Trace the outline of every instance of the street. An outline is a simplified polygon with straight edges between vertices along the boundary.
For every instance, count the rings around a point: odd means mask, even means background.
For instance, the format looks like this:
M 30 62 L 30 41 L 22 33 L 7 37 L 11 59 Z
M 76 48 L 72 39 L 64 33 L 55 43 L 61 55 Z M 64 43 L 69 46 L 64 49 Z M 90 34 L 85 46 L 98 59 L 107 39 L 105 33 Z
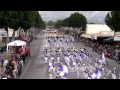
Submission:
M 27 61 L 27 63 L 24 67 L 24 68 L 20 77 L 17 78 L 20 79 L 54 79 L 54 76 L 53 75 L 49 75 L 48 70 L 48 62 L 46 65 L 44 62 L 44 55 L 43 51 L 45 46 L 47 46 L 48 49 L 49 47 L 48 39 L 44 38 L 47 36 L 45 35 L 37 35 L 38 39 L 32 42 L 31 45 L 31 57 L 28 57 L 26 61 Z M 95 64 L 94 66 L 95 60 L 95 58 L 100 58 L 100 55 L 92 51 L 93 50 L 89 47 L 86 47 L 82 42 L 78 42 L 74 41 L 74 44 L 73 44 L 76 49 L 85 48 L 86 48 L 88 52 L 92 54 L 92 61 L 89 65 L 89 63 L 85 61 L 83 62 L 86 64 L 86 68 L 87 67 L 93 71 L 95 68 Z M 107 69 L 106 72 L 107 77 L 101 76 L 101 79 L 112 79 L 111 75 L 112 74 L 108 72 L 113 69 L 115 66 L 116 68 L 118 73 L 117 74 L 117 79 L 119 78 L 120 66 L 119 64 L 114 61 L 107 58 L 106 57 L 106 61 L 108 61 L 108 65 L 109 64 Z M 81 66 L 75 69 L 77 70 L 73 70 L 72 68 L 69 68 L 69 73 L 67 79 L 83 79 L 83 71 L 85 67 L 83 66 L 85 65 L 79 65 Z M 65 42 L 66 38 L 70 39 L 68 35 L 65 35 L 65 40 L 61 41 L 64 43 L 61 44 L 59 39 L 57 42 L 60 46 L 64 47 L 64 48 L 66 51 L 67 47 L 72 47 L 71 46 L 71 44 L 67 44 L 69 45 L 67 46 Z M 55 46 L 56 48 L 55 43 L 53 38 L 51 41 L 51 43 L 52 49 L 55 57 L 56 59 L 55 52 Z M 61 61 L 66 65 L 66 63 L 64 59 L 62 53 L 60 56 Z M 77 74 L 76 71 L 79 71 L 80 73 L 80 78 L 77 78 Z M 50 54 L 49 52 L 48 54 Z

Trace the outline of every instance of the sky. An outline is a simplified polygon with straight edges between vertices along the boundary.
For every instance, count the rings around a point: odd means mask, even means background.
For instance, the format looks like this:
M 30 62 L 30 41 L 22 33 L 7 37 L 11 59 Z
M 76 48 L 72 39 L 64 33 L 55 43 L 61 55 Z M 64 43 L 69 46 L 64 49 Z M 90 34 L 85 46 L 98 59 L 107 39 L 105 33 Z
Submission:
M 104 23 L 104 19 L 106 15 L 109 11 L 39 11 L 40 14 L 44 21 L 49 21 L 50 20 L 55 21 L 59 19 L 65 19 L 65 18 L 70 16 L 72 13 L 77 12 L 81 13 L 85 16 L 86 16 L 88 22 L 102 23 Z

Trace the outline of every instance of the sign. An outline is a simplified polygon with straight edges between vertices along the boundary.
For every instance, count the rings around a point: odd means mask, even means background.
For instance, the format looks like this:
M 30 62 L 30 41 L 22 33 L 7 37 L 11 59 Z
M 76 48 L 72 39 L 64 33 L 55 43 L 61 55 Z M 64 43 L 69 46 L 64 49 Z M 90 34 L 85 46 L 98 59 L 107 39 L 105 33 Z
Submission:
M 120 41 L 120 36 L 114 36 L 114 41 Z
M 115 32 L 115 36 L 120 36 L 120 32 Z

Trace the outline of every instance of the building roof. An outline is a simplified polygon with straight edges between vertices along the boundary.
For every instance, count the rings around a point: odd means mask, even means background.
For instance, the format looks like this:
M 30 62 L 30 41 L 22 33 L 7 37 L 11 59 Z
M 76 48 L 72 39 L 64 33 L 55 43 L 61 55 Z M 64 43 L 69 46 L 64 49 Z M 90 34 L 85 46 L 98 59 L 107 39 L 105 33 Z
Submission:
M 112 31 L 107 25 L 103 24 L 87 24 L 86 33 L 87 34 L 100 34 L 102 32 L 108 32 Z

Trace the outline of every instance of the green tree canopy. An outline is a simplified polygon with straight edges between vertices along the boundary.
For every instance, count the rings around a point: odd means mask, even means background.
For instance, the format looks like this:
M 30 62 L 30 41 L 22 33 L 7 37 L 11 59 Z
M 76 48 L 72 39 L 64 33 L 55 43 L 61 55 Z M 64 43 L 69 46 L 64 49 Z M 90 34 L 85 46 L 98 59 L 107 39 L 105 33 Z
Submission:
M 109 13 L 108 13 L 105 18 L 105 21 L 108 26 L 113 30 L 116 32 L 116 31 L 120 31 L 120 11 L 113 11 Z
M 56 23 L 56 27 L 62 27 L 60 26 L 69 27 L 78 28 L 82 28 L 83 31 L 84 29 L 85 31 L 87 22 L 86 17 L 81 14 L 80 14 L 77 12 L 73 13 L 75 14 L 71 14 L 71 16 L 63 20 L 58 20 Z

